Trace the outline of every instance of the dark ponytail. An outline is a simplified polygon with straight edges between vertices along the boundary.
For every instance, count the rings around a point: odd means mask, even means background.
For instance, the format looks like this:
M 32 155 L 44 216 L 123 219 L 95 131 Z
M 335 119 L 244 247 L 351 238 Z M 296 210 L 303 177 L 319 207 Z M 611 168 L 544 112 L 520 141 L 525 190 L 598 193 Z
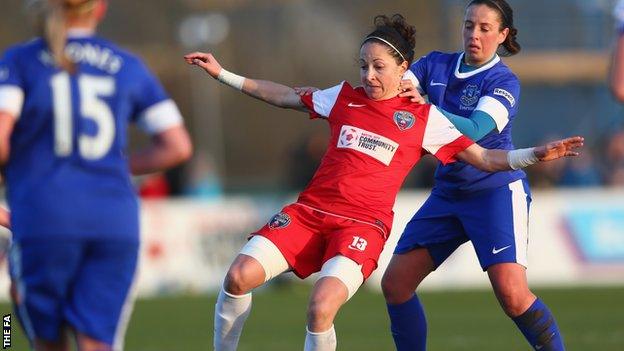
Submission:
M 389 47 L 389 51 L 399 65 L 404 61 L 407 61 L 409 65 L 414 59 L 415 37 L 416 30 L 414 26 L 408 24 L 403 16 L 399 14 L 395 14 L 391 17 L 384 15 L 379 15 L 374 18 L 374 23 L 375 27 L 374 31 L 367 35 L 361 45 L 369 41 L 376 41 L 389 46 L 388 42 L 394 47 Z
M 509 4 L 504 0 L 473 0 L 465 7 L 467 8 L 474 5 L 486 5 L 491 9 L 496 11 L 499 15 L 501 26 L 500 30 L 509 29 L 509 32 L 505 40 L 499 48 L 499 54 L 502 56 L 511 56 L 521 52 L 521 47 L 517 40 L 518 29 L 514 27 L 513 18 L 513 10 Z

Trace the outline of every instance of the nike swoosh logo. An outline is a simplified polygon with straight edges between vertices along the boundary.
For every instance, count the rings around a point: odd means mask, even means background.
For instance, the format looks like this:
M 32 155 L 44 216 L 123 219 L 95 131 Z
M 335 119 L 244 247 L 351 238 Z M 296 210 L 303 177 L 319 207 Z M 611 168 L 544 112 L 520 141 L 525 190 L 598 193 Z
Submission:
M 492 254 L 496 254 L 500 253 L 500 252 L 505 250 L 510 247 L 512 246 L 510 245 L 503 247 L 499 249 L 496 249 L 496 247 L 493 247 L 492 252 Z
M 432 79 L 430 82 L 430 86 L 446 86 L 446 84 L 439 82 L 434 82 Z
M 349 102 L 348 107 L 364 107 L 367 105 L 363 104 L 358 104 L 350 103 Z

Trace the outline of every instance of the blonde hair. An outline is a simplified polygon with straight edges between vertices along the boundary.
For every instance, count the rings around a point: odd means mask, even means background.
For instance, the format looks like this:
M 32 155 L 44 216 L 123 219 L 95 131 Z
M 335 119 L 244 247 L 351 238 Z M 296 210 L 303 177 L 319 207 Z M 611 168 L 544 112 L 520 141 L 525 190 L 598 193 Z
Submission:
M 66 20 L 69 18 L 74 18 L 82 16 L 94 10 L 97 0 L 34 0 L 31 5 L 35 5 L 38 13 L 37 27 L 47 44 L 55 64 L 61 68 L 73 74 L 76 69 L 75 64 L 65 55 L 65 48 L 67 40 L 67 31 Z

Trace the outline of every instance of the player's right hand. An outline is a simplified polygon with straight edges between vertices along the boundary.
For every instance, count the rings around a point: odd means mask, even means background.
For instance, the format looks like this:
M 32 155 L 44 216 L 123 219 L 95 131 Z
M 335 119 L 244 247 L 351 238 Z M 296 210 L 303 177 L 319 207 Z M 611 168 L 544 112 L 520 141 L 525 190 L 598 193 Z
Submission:
M 214 78 L 217 78 L 222 69 L 222 68 L 218 61 L 214 57 L 211 53 L 193 52 L 195 53 L 190 53 L 184 56 L 185 61 L 189 64 L 198 66 L 205 70 L 206 72 Z
M 536 147 L 534 151 L 536 157 L 541 161 L 548 161 L 557 159 L 563 157 L 578 156 L 580 152 L 574 151 L 584 145 L 584 138 L 579 136 L 572 137 L 551 142 L 543 146 Z
M 403 79 L 400 84 L 401 93 L 397 96 L 402 97 L 408 97 L 413 102 L 419 104 L 425 104 L 426 102 L 422 95 L 418 91 L 413 83 L 410 79 Z

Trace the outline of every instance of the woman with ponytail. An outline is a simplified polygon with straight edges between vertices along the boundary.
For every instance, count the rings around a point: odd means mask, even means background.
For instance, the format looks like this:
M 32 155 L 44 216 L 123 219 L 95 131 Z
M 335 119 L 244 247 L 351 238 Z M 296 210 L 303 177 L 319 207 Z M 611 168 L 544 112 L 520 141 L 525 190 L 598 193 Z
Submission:
M 65 351 L 71 349 L 71 341 L 75 339 L 77 349 L 84 351 L 121 350 L 133 300 L 131 288 L 135 276 L 139 245 L 139 226 L 137 197 L 131 185 L 130 174 L 143 174 L 165 169 L 190 158 L 191 144 L 178 109 L 140 59 L 95 34 L 96 28 L 104 16 L 107 4 L 106 0 L 37 0 L 28 2 L 37 20 L 38 38 L 9 48 L 0 59 L 0 166 L 6 181 L 10 220 L 0 208 L 0 225 L 10 226 L 13 235 L 9 258 L 13 302 L 23 329 L 35 350 Z M 125 155 L 127 124 L 137 122 L 152 137 L 152 145 L 131 155 Z
M 435 175 L 435 184 L 429 197 L 405 228 L 382 280 L 382 288 L 387 304 L 393 338 L 398 350 L 423 351 L 426 347 L 427 325 L 424 311 L 415 292 L 420 283 L 462 244 L 471 240 L 483 270 L 487 272 L 496 295 L 505 313 L 513 320 L 532 347 L 537 350 L 564 350 L 562 338 L 555 320 L 546 305 L 529 290 L 526 278 L 528 238 L 528 215 L 531 196 L 524 172 L 518 169 L 495 172 L 487 172 L 460 161 L 446 165 L 440 164 Z M 511 139 L 511 128 L 518 109 L 520 86 L 518 79 L 499 57 L 517 54 L 520 50 L 513 21 L 513 10 L 505 0 L 471 0 L 466 7 L 463 28 L 464 51 L 452 54 L 433 52 L 415 62 L 406 76 L 416 85 L 401 96 L 411 96 L 413 101 L 422 101 L 421 95 L 427 95 L 429 102 L 439 107 L 456 128 L 485 148 L 514 149 Z

